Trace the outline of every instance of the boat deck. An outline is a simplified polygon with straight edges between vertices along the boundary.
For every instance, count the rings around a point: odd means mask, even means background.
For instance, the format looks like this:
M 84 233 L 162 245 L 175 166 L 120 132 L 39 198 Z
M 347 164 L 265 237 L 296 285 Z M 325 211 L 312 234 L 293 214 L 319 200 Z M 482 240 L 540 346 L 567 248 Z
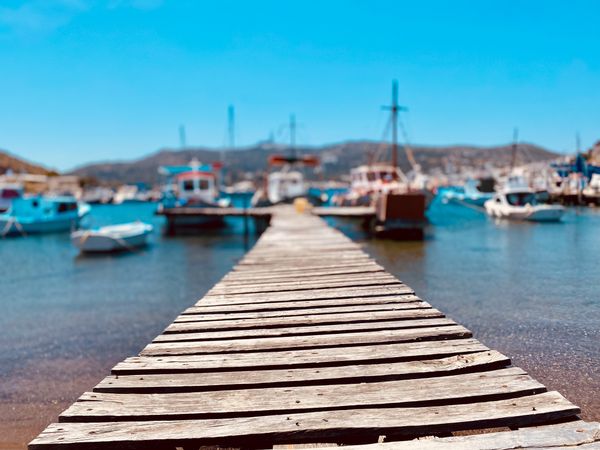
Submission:
M 471 332 L 416 296 L 412 289 L 385 271 L 352 241 L 313 215 L 298 215 L 291 207 L 274 207 L 271 225 L 250 252 L 195 305 L 187 309 L 139 354 L 116 365 L 109 376 L 60 415 L 58 423 L 52 424 L 30 443 L 29 449 L 195 449 L 209 446 L 235 448 L 267 448 L 310 443 L 312 448 L 343 444 L 354 450 L 388 449 L 529 448 L 600 448 L 600 425 L 578 420 L 579 409 L 557 392 L 551 392 L 519 368 L 512 366 L 509 358 L 473 339 Z

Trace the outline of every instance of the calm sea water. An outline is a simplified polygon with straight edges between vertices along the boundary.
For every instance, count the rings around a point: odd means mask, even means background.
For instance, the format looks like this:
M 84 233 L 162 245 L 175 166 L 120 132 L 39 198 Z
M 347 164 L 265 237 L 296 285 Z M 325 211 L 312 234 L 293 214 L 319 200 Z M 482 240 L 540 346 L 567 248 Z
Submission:
M 510 356 L 514 363 L 525 369 L 551 389 L 558 390 L 583 409 L 585 419 L 600 420 L 600 209 L 571 209 L 561 223 L 547 224 L 497 222 L 479 213 L 460 206 L 435 204 L 431 211 L 430 238 L 424 242 L 402 242 L 365 241 L 366 250 L 391 272 L 415 289 L 417 294 L 472 331 L 483 343 Z
M 244 239 L 241 220 L 232 219 L 228 231 L 197 236 L 169 237 L 161 235 L 162 219 L 153 215 L 154 205 L 136 204 L 121 206 L 96 206 L 89 219 L 97 225 L 140 219 L 157 225 L 150 247 L 135 253 L 92 257 L 79 256 L 65 233 L 0 240 L 0 330 L 0 408 L 8 430 L 0 436 L 17 447 L 37 433 L 84 390 L 91 388 L 117 361 L 136 353 L 171 322 L 179 312 L 196 301 L 235 264 L 252 242 Z M 456 206 L 433 205 L 430 216 L 432 223 L 427 241 L 406 243 L 370 240 L 356 231 L 355 225 L 341 220 L 333 223 L 358 240 L 385 267 L 415 289 L 420 296 L 472 330 L 485 344 L 504 352 L 550 387 L 558 389 L 583 408 L 586 418 L 600 419 L 600 294 L 600 210 L 571 210 L 559 224 L 497 223 L 476 212 Z M 10 437 L 10 430 L 17 430 L 18 435 Z

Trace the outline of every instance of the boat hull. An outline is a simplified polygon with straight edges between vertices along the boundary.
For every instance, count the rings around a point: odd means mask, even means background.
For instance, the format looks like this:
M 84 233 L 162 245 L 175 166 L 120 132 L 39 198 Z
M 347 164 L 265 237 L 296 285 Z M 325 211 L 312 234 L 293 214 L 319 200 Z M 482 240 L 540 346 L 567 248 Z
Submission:
M 73 244 L 83 252 L 95 253 L 100 252 L 130 251 L 147 245 L 147 239 L 153 228 L 149 225 L 142 224 L 132 229 L 132 232 L 126 235 L 117 233 L 103 232 L 102 230 L 80 231 L 72 233 L 71 238 Z M 118 227 L 106 227 L 106 229 L 117 229 Z
M 561 220 L 564 213 L 564 208 L 557 206 L 548 206 L 550 205 L 531 207 L 515 207 L 513 208 L 499 207 L 493 204 L 495 202 L 492 201 L 486 202 L 485 207 L 487 214 L 491 217 L 502 219 L 538 222 L 557 222 Z
M 39 221 L 33 221 L 31 222 L 12 217 L 4 217 L 0 219 L 0 235 L 34 234 L 65 232 L 79 227 L 80 217 L 54 219 Z

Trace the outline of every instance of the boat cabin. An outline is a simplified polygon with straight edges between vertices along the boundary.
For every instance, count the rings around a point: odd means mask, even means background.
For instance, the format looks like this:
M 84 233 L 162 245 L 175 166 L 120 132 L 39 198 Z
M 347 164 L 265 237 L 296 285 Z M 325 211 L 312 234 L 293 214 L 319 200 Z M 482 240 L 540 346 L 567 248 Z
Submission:
M 375 165 L 366 165 L 360 166 L 351 170 L 351 188 L 356 191 L 363 193 L 384 192 L 388 192 L 402 190 L 406 190 L 406 181 L 405 177 L 398 168 L 388 164 L 377 164 Z
M 161 202 L 163 207 L 186 206 L 212 207 L 213 206 L 227 206 L 228 199 L 220 198 L 220 188 L 218 180 L 218 172 L 221 168 L 221 163 L 201 164 L 197 161 L 193 160 L 188 166 L 164 166 L 159 168 L 159 173 L 167 176 L 167 182 L 163 191 L 163 198 Z
M 304 180 L 303 174 L 299 171 L 277 171 L 269 174 L 268 179 L 268 197 L 270 202 L 274 204 L 282 202 L 290 201 L 296 198 L 306 195 L 307 189 Z
M 178 199 L 185 201 L 188 204 L 199 204 L 197 203 L 211 204 L 215 202 L 219 195 L 219 191 L 217 187 L 215 174 L 209 172 L 192 171 L 179 174 L 175 178 Z
M 36 197 L 23 197 L 13 200 L 9 213 L 11 216 L 42 217 L 51 217 L 63 215 L 69 215 L 77 216 L 79 207 L 76 199 L 72 197 L 52 197 L 48 198 L 35 196 Z

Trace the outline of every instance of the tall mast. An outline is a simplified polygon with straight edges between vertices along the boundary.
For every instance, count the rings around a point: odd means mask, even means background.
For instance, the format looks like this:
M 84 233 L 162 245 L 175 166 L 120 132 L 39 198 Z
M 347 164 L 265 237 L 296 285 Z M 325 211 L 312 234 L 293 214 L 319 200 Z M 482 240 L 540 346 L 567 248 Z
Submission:
M 233 105 L 229 105 L 228 108 L 228 146 L 231 151 L 235 148 L 235 110 Z M 221 161 L 224 161 L 225 157 L 225 150 L 223 149 L 221 156 Z
M 398 149 L 397 134 L 398 104 L 398 87 L 397 80 L 393 80 L 392 87 L 392 102 L 391 109 L 392 131 L 392 163 L 393 167 L 398 167 Z
M 179 130 L 180 146 L 183 150 L 186 146 L 186 134 L 184 125 L 180 125 Z
M 397 80 L 392 80 L 392 102 L 390 106 L 384 106 L 383 108 L 391 111 L 392 133 L 392 140 L 391 163 L 393 167 L 398 167 L 398 112 L 407 110 L 406 108 L 398 104 L 398 84 Z
M 290 117 L 289 127 L 290 129 L 290 143 L 291 155 L 294 159 L 296 156 L 296 119 L 294 114 L 291 114 Z
M 516 163 L 517 152 L 518 146 L 518 128 L 515 127 L 513 133 L 513 140 L 512 147 L 511 162 L 510 167 L 511 173 L 514 168 Z

